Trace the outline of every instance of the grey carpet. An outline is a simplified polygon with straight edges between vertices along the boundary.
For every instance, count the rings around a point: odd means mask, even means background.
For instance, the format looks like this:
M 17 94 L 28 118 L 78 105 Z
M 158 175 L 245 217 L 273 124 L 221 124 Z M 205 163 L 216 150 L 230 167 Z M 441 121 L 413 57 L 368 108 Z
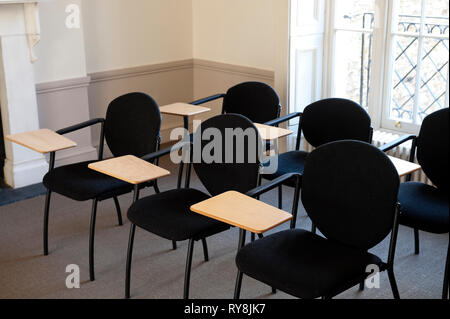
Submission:
M 120 197 L 125 225 L 118 228 L 113 200 L 99 203 L 95 247 L 96 282 L 90 282 L 88 270 L 88 240 L 90 213 L 90 202 L 76 202 L 58 195 L 53 196 L 51 205 L 49 239 L 50 256 L 42 256 L 42 219 L 44 203 L 44 196 L 37 197 L 0 207 L 0 298 L 123 298 L 126 253 L 130 225 L 126 218 L 126 211 L 131 201 L 131 194 Z M 132 298 L 159 298 L 170 299 L 182 297 L 184 274 L 187 246 L 186 242 L 180 243 L 177 251 L 171 251 L 171 242 L 139 229 L 136 233 L 132 273 Z M 395 264 L 395 273 L 402 298 L 440 298 L 449 235 L 421 234 L 421 255 L 413 255 L 413 231 L 400 226 Z M 227 299 L 232 298 L 236 274 L 235 257 L 238 238 L 238 229 L 233 229 L 208 239 L 210 262 L 204 263 L 201 244 L 197 243 L 194 255 L 191 282 L 191 298 L 198 299 Z M 389 282 L 384 272 L 381 276 L 381 288 L 359 292 L 357 286 L 336 297 L 349 299 L 392 298 Z M 292 298 L 284 293 L 270 294 L 270 287 L 244 276 L 242 298 Z M 68 290 L 65 285 L 66 276 L 65 269 L 68 264 L 78 264 L 81 270 L 81 288 Z M 172 171 L 173 175 L 160 181 L 161 190 L 175 188 L 177 169 L 166 159 L 160 164 Z M 310 229 L 310 222 L 302 208 L 299 212 L 298 228 Z M 388 238 L 372 250 L 385 260 L 387 254 Z M 261 198 L 268 203 L 276 205 L 276 191 L 272 191 Z M 292 190 L 285 188 L 285 209 L 290 209 Z M 193 187 L 202 188 L 194 175 Z M 143 196 L 153 193 L 153 190 L 144 190 Z M 278 231 L 288 226 L 282 226 L 272 231 Z

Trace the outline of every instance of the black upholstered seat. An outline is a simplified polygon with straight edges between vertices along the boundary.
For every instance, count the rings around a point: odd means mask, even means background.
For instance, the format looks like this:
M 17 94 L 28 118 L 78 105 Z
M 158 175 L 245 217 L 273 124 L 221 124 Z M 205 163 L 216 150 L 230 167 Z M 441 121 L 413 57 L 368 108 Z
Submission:
M 96 161 L 89 161 L 85 162 L 77 163 L 55 168 L 44 176 L 43 182 L 46 187 L 52 191 L 78 201 L 83 201 L 99 197 L 109 197 L 120 195 L 131 191 L 132 187 L 130 184 L 115 178 L 111 177 L 88 168 L 89 164 Z
M 375 147 L 365 142 L 345 140 L 324 144 L 309 154 L 306 160 L 302 180 L 302 202 L 308 215 L 324 237 L 304 230 L 292 229 L 274 234 L 244 246 L 237 254 L 236 263 L 239 270 L 236 282 L 235 298 L 239 298 L 243 273 L 284 292 L 302 298 L 333 297 L 363 281 L 368 275 L 367 266 L 378 266 L 380 271 L 387 270 L 394 297 L 399 298 L 393 270 L 395 247 L 395 240 L 391 240 L 387 262 L 382 262 L 380 258 L 368 252 L 390 234 L 393 239 L 397 237 L 399 208 L 397 202 L 399 179 L 398 173 L 389 158 Z
M 193 189 L 181 189 L 179 190 L 172 190 L 144 198 L 138 201 L 131 206 L 128 211 L 128 217 L 131 222 L 146 230 L 164 238 L 175 241 L 181 241 L 193 238 L 197 240 L 208 237 L 225 230 L 229 229 L 229 225 L 223 223 L 203 216 L 190 211 L 190 206 L 197 203 L 210 198 L 210 196 L 200 191 Z
M 297 173 L 302 174 L 305 160 L 309 153 L 300 151 L 301 136 L 304 136 L 306 141 L 314 147 L 318 147 L 322 145 L 330 142 L 349 139 L 367 142 L 371 142 L 372 136 L 371 120 L 366 111 L 358 104 L 350 100 L 338 98 L 331 98 L 318 101 L 306 106 L 303 113 L 294 113 L 274 121 L 270 121 L 269 124 L 276 125 L 296 117 L 300 117 L 295 150 L 278 155 L 278 170 L 274 173 L 261 175 L 265 179 L 270 180 L 287 173 Z M 282 208 L 282 188 L 280 185 L 279 192 L 279 208 Z M 284 185 L 293 186 L 289 182 Z
M 99 145 L 98 160 L 103 160 L 103 148 L 105 140 L 114 157 L 129 155 L 140 157 L 156 151 L 159 147 L 160 137 L 161 115 L 157 104 L 152 97 L 143 93 L 129 93 L 116 98 L 109 104 L 105 119 L 95 119 L 60 130 L 56 133 L 66 134 L 101 123 L 101 131 Z M 54 168 L 55 158 L 55 153 L 51 153 L 50 170 L 44 177 L 43 182 L 47 189 L 47 193 L 44 214 L 44 255 L 48 255 L 48 226 L 51 195 L 52 191 L 78 201 L 92 200 L 91 220 L 89 242 L 89 268 L 91 281 L 95 280 L 94 267 L 94 241 L 97 205 L 99 201 L 113 198 L 116 208 L 119 225 L 123 225 L 120 207 L 117 196 L 130 192 L 134 188 L 130 184 L 89 169 L 88 165 L 95 161 L 90 161 L 72 164 Z M 155 181 L 143 184 L 139 187 L 153 186 L 156 192 L 160 192 Z
M 280 154 L 277 159 L 278 161 L 278 168 L 276 172 L 272 174 L 263 176 L 267 179 L 272 180 L 283 175 L 294 172 L 301 174 L 303 174 L 304 164 L 308 155 L 308 152 L 300 151 L 293 151 Z M 288 181 L 284 184 L 292 187 L 294 186 L 293 181 Z
M 251 243 L 240 250 L 236 258 L 237 265 L 241 271 L 253 278 L 266 283 L 296 297 L 310 299 L 334 294 L 337 287 L 345 287 L 350 282 L 357 284 L 367 276 L 366 267 L 373 264 L 381 267 L 382 263 L 378 257 L 367 252 L 337 243 L 305 230 L 295 229 L 277 233 Z
M 418 227 L 424 231 L 440 234 L 449 232 L 449 206 L 448 193 L 443 192 L 437 188 L 423 183 L 415 182 L 409 182 L 400 184 L 399 196 L 399 200 L 402 206 L 402 212 L 400 220 L 401 224 L 414 228 Z

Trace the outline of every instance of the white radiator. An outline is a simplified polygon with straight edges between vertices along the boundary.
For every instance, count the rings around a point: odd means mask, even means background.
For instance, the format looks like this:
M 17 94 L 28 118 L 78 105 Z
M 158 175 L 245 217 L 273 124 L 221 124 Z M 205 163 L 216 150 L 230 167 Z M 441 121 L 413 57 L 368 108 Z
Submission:
M 389 132 L 379 131 L 375 131 L 373 138 L 373 144 L 377 147 L 379 147 L 398 138 L 401 135 L 394 134 Z M 408 141 L 388 152 L 387 154 L 401 159 L 409 161 L 409 156 L 411 148 L 411 141 Z M 422 170 L 420 170 L 412 174 L 412 181 L 416 181 L 426 183 L 432 185 L 431 181 L 428 179 Z M 302 142 L 301 148 L 303 151 L 310 152 L 314 149 L 303 137 Z M 405 180 L 405 176 L 401 180 L 403 183 Z

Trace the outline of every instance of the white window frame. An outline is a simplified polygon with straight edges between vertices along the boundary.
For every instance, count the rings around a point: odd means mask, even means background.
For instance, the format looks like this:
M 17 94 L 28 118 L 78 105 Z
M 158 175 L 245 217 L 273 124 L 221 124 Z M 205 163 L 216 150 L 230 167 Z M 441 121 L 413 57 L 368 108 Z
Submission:
M 371 67 L 369 100 L 368 111 L 372 121 L 372 126 L 376 129 L 406 133 L 418 134 L 421 125 L 401 121 L 399 122 L 389 118 L 389 112 L 391 100 L 391 93 L 393 62 L 392 60 L 393 50 L 393 42 L 396 35 L 406 36 L 407 34 L 394 31 L 394 25 L 395 21 L 394 12 L 394 0 L 377 0 L 377 4 L 375 14 L 375 22 L 373 30 L 372 64 Z M 334 77 L 335 51 L 335 47 L 336 31 L 342 31 L 367 32 L 367 30 L 354 28 L 343 28 L 336 26 L 335 13 L 335 0 L 326 0 L 325 17 L 326 19 L 324 43 L 324 52 L 329 53 L 324 55 L 323 68 L 324 72 L 323 77 L 323 97 L 330 97 L 334 95 L 333 81 Z M 423 19 L 421 19 L 422 23 L 421 31 L 418 36 L 421 42 L 423 38 L 432 37 L 423 34 Z M 447 80 L 446 103 L 448 108 L 449 92 L 449 80 Z M 415 104 L 419 103 L 415 98 Z

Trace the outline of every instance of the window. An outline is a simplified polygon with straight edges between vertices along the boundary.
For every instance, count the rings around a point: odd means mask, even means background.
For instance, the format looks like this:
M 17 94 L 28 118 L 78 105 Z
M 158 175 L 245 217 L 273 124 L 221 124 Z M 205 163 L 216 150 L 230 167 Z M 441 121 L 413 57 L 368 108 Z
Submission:
M 416 133 L 424 117 L 433 112 L 449 105 L 449 0 L 329 0 L 328 4 L 330 24 L 327 32 L 328 46 L 330 54 L 328 65 L 328 95 L 349 98 L 359 103 L 369 111 L 375 126 L 379 127 Z

